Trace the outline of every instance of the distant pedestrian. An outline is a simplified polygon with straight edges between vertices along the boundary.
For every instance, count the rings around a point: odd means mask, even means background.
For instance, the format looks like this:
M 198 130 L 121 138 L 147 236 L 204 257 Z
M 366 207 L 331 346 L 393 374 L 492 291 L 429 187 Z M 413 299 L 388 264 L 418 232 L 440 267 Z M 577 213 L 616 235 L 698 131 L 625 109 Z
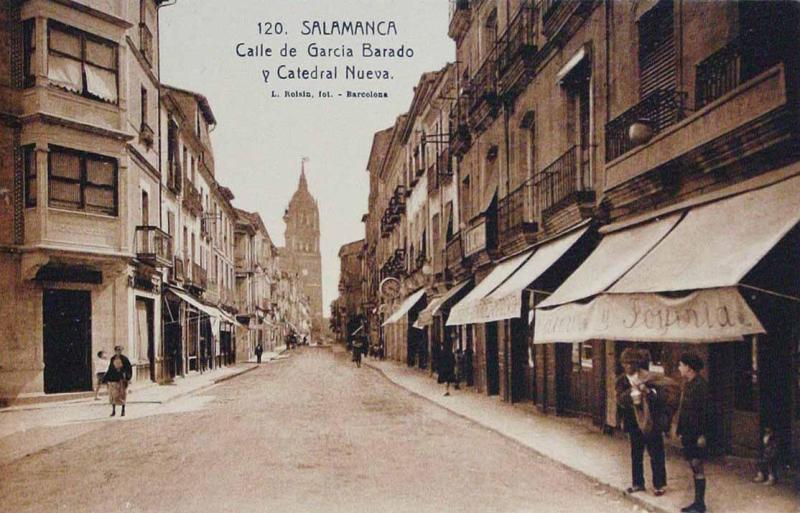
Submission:
M 99 400 L 99 391 L 103 384 L 103 379 L 106 373 L 109 363 L 108 359 L 105 356 L 105 352 L 101 350 L 96 353 L 96 356 L 93 360 L 93 364 L 96 381 L 95 388 L 95 400 Z
M 352 361 L 356 363 L 357 367 L 360 368 L 362 359 L 363 349 L 363 342 L 361 336 L 356 336 L 353 341 L 352 346 Z
M 703 462 L 706 456 L 707 442 L 707 436 L 709 428 L 709 393 L 707 381 L 699 374 L 704 367 L 703 359 L 692 353 L 683 353 L 679 361 L 679 372 L 685 381 L 680 401 L 677 431 L 682 443 L 684 455 L 689 463 L 693 474 L 695 491 L 695 499 L 693 503 L 681 509 L 682 513 L 706 513 L 705 501 L 706 481 Z
M 439 354 L 438 371 L 438 383 L 444 383 L 446 386 L 445 396 L 449 396 L 450 383 L 455 382 L 455 357 L 449 344 L 441 346 Z
M 260 364 L 262 359 L 263 347 L 260 341 L 255 348 L 255 352 L 257 359 L 257 363 Z
M 122 346 L 114 346 L 115 353 L 112 357 L 105 375 L 102 381 L 108 384 L 109 394 L 109 400 L 112 405 L 112 417 L 116 415 L 116 406 L 121 405 L 121 416 L 125 416 L 125 409 L 128 385 L 132 377 L 132 367 L 128 358 L 122 354 Z
M 770 426 L 764 428 L 763 436 L 761 437 L 758 464 L 758 472 L 753 482 L 763 483 L 768 486 L 775 485 L 777 478 L 777 472 L 780 448 L 779 437 Z
M 669 431 L 673 409 L 671 405 L 676 394 L 677 384 L 669 378 L 648 371 L 650 357 L 649 352 L 632 348 L 626 348 L 620 358 L 624 371 L 617 379 L 615 387 L 617 403 L 624 430 L 629 436 L 632 476 L 632 485 L 626 490 L 629 494 L 645 491 L 644 462 L 645 448 L 649 454 L 655 496 L 661 496 L 666 492 L 667 478 L 663 434 Z

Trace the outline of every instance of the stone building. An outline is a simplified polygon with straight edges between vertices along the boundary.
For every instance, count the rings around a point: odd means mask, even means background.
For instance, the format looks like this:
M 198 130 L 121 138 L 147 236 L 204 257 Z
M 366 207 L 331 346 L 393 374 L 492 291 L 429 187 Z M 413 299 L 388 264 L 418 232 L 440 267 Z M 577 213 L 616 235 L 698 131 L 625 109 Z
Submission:
M 409 110 L 389 129 L 376 133 L 370 157 L 370 210 L 365 217 L 366 259 L 379 269 L 366 297 L 382 327 L 369 335 L 385 343 L 389 358 L 424 367 L 423 343 L 435 360 L 434 347 L 450 331 L 470 357 L 474 390 L 513 402 L 530 402 L 546 413 L 579 416 L 607 431 L 617 425 L 614 389 L 620 351 L 633 344 L 650 350 L 653 371 L 675 376 L 679 353 L 693 349 L 707 360 L 715 413 L 713 445 L 717 452 L 754 455 L 764 425 L 782 432 L 788 455 L 800 451 L 800 348 L 797 341 L 798 253 L 798 155 L 797 151 L 798 5 L 790 2 L 640 2 L 453 0 L 448 33 L 457 45 L 449 80 L 422 75 Z M 435 139 L 437 114 L 448 112 L 439 141 L 447 140 L 446 175 L 433 185 L 428 169 L 444 152 Z M 400 289 L 383 292 L 375 282 L 396 278 Z M 440 208 L 454 198 L 452 212 Z M 444 261 L 435 259 L 444 246 Z
M 366 320 L 363 301 L 364 265 L 364 240 L 360 239 L 346 244 L 341 247 L 338 254 L 340 262 L 339 284 L 338 288 L 343 301 L 336 304 L 336 332 L 342 342 L 348 341 L 355 330 L 360 328 Z

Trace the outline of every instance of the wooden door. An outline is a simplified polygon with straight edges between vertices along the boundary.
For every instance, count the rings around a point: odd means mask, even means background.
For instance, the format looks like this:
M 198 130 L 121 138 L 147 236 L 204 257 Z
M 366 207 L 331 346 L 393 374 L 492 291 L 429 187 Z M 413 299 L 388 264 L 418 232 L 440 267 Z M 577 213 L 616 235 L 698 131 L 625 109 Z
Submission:
M 44 393 L 62 393 L 92 390 L 91 347 L 91 296 L 89 291 L 59 290 L 44 290 L 43 295 L 43 339 L 44 371 Z

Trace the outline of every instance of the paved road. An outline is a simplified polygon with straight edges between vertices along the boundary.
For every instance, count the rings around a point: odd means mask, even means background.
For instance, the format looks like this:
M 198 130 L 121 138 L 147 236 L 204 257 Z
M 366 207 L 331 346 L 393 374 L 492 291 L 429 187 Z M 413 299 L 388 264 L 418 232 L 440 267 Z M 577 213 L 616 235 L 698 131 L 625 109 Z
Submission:
M 17 512 L 313 512 L 548 512 L 614 512 L 634 510 L 631 504 L 610 496 L 585 478 L 556 466 L 497 435 L 398 388 L 368 368 L 355 369 L 344 354 L 335 355 L 328 349 L 307 348 L 293 352 L 290 358 L 267 365 L 205 391 L 204 396 L 184 399 L 197 407 L 170 406 L 170 413 L 103 423 L 102 429 L 92 430 L 50 448 L 0 466 L 0 511 Z

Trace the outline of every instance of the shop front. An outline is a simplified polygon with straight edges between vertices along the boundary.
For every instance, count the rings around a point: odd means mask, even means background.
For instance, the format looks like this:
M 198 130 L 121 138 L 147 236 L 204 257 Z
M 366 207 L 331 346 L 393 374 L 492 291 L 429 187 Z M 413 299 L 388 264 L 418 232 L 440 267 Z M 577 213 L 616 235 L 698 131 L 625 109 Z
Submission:
M 711 385 L 714 417 L 712 439 L 716 452 L 754 456 L 763 427 L 772 427 L 786 444 L 786 454 L 798 454 L 798 381 L 797 368 L 800 283 L 797 248 L 800 241 L 800 178 L 778 178 L 719 194 L 703 202 L 635 224 L 608 226 L 600 245 L 554 294 L 537 305 L 534 339 L 535 344 L 598 344 L 609 361 L 604 375 L 607 398 L 605 424 L 617 426 L 613 389 L 621 350 L 633 344 L 648 348 L 652 358 L 651 370 L 677 378 L 677 362 L 682 352 L 692 350 L 707 362 L 705 374 Z
M 424 331 L 414 328 L 413 325 L 416 321 L 419 314 L 426 305 L 425 297 L 426 291 L 422 288 L 406 297 L 382 325 L 390 340 L 389 354 L 392 359 L 404 361 L 410 366 L 416 365 L 423 369 L 427 364 L 427 344 Z

